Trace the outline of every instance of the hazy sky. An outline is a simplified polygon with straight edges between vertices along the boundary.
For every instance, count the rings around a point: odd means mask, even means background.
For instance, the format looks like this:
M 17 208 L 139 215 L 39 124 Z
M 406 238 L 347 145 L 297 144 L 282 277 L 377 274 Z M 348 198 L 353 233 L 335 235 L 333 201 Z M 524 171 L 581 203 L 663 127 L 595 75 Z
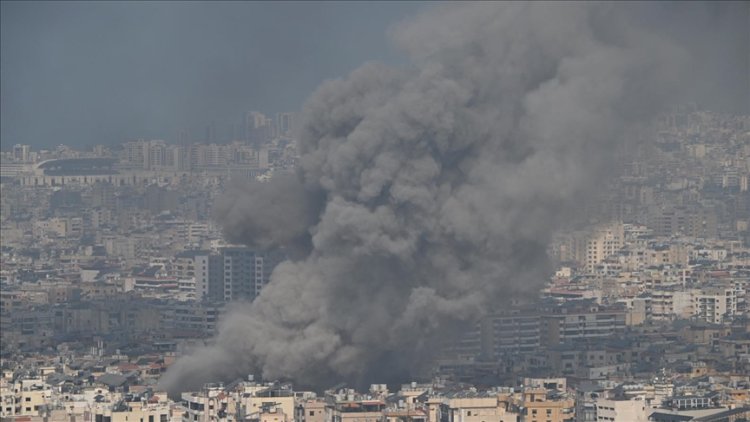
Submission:
M 244 110 L 260 110 L 270 114 L 286 110 L 296 110 L 322 80 L 344 76 L 367 60 L 395 62 L 403 59 L 387 40 L 387 29 L 425 7 L 425 3 L 301 2 L 128 2 L 1 2 L 2 145 L 4 149 L 18 142 L 35 146 L 112 144 L 138 137 L 174 140 L 179 129 L 190 129 L 193 138 L 203 139 L 206 125 L 215 120 L 219 137 L 223 137 L 229 124 L 240 119 Z
M 215 120 L 219 140 L 228 135 L 230 124 L 239 122 L 244 111 L 257 109 L 271 115 L 278 111 L 298 110 L 304 100 L 323 80 L 344 76 L 366 61 L 402 62 L 407 60 L 390 44 L 387 32 L 392 26 L 431 6 L 425 2 L 205 2 L 147 1 L 21 2 L 1 1 L 0 6 L 1 25 L 0 68 L 0 138 L 3 150 L 16 143 L 26 143 L 38 148 L 62 143 L 75 146 L 113 144 L 136 138 L 158 138 L 173 141 L 181 130 L 190 130 L 192 139 L 203 140 L 206 126 Z M 666 2 L 657 7 L 645 7 L 641 18 L 686 45 L 694 54 L 692 63 L 693 79 L 713 83 L 695 83 L 690 97 L 710 107 L 737 112 L 750 112 L 750 46 L 750 3 Z

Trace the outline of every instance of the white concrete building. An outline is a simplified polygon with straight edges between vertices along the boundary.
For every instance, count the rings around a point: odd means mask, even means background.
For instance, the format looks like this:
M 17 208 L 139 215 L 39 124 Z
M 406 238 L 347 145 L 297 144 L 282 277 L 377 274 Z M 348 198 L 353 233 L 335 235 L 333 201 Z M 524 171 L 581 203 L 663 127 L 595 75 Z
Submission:
M 613 400 L 600 398 L 595 401 L 597 422 L 601 421 L 614 422 L 648 422 L 648 416 L 651 411 L 644 400 L 638 398 L 631 400 Z

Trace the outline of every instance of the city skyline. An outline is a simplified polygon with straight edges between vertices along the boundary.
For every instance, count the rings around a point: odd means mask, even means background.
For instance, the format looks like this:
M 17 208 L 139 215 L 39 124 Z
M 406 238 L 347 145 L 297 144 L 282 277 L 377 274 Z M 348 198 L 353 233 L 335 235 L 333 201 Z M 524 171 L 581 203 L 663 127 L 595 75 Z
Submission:
M 256 191 L 265 196 L 274 185 L 260 180 L 279 180 L 296 165 L 295 144 L 269 137 L 257 148 L 243 141 L 227 145 L 195 145 L 185 168 L 163 157 L 171 145 L 158 141 L 131 141 L 115 152 L 66 149 L 44 156 L 25 145 L 2 154 L 0 284 L 0 417 L 18 422 L 116 422 L 154 417 L 154 422 L 235 422 L 248 417 L 267 422 L 326 422 L 362 420 L 437 422 L 461 416 L 468 422 L 601 422 L 723 421 L 750 416 L 750 176 L 750 116 L 733 116 L 690 107 L 657 116 L 658 133 L 650 146 L 619 165 L 624 169 L 616 179 L 596 190 L 594 203 L 579 206 L 584 226 L 567 225 L 556 232 L 547 252 L 555 267 L 536 294 L 493 308 L 456 338 L 446 337 L 425 369 L 413 363 L 397 381 L 378 370 L 361 382 L 329 379 L 308 386 L 297 379 L 298 370 L 279 380 L 260 371 L 233 371 L 225 377 L 216 372 L 204 379 L 223 382 L 172 385 L 161 383 L 187 351 L 214 338 L 223 323 L 237 311 L 238 302 L 263 302 L 264 290 L 278 286 L 272 274 L 279 260 L 259 245 L 251 247 L 228 241 L 238 236 L 219 227 L 237 209 L 268 214 L 268 205 L 254 201 Z M 268 237 L 285 227 L 269 223 L 258 233 Z M 314 331 L 309 339 L 330 346 L 331 338 Z M 414 341 L 431 329 L 423 327 L 407 340 Z M 381 337 L 367 330 L 362 334 L 376 341 Z M 277 200 L 290 191 L 278 189 Z M 246 170 L 227 173 L 229 167 Z
M 747 422 L 750 417 L 750 88 L 750 2 L 541 2 L 363 3 L 256 3 L 224 2 L 2 3 L 2 144 L 0 150 L 0 422 Z

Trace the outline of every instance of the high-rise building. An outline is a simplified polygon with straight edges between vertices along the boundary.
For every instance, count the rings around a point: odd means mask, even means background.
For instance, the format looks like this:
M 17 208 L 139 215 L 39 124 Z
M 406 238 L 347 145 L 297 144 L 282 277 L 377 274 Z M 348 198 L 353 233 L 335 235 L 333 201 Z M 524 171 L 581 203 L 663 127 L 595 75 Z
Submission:
M 223 301 L 227 302 L 239 300 L 252 301 L 259 295 L 262 289 L 270 280 L 271 273 L 280 260 L 280 256 L 275 253 L 261 253 L 244 246 L 233 246 L 221 248 L 218 254 L 205 251 L 193 254 L 196 291 L 196 297 L 210 301 Z
M 146 169 L 152 169 L 165 166 L 166 160 L 166 150 L 167 146 L 165 141 L 161 140 L 153 140 L 148 142 L 148 155 L 147 160 Z
M 144 168 L 147 161 L 148 153 L 148 146 L 146 141 L 140 138 L 139 140 L 129 141 L 123 144 L 123 155 L 122 160 L 129 164 L 139 168 Z
M 168 145 L 165 149 L 165 154 L 164 165 L 169 168 L 173 170 L 186 170 L 186 156 L 182 145 Z
M 193 265 L 196 289 L 196 298 L 200 300 L 206 300 L 212 302 L 220 302 L 224 300 L 223 261 L 220 255 L 214 254 L 209 251 L 199 251 L 192 254 L 193 260 Z M 191 256 L 189 253 L 185 256 Z
M 227 164 L 227 149 L 225 145 L 221 145 L 213 143 L 212 144 L 206 145 L 204 149 L 205 157 L 204 161 L 205 165 L 212 166 L 222 166 Z
M 685 235 L 695 237 L 710 238 L 718 236 L 718 218 L 717 214 L 713 209 L 696 206 L 687 207 L 683 206 L 671 206 L 652 210 L 648 216 L 648 224 L 649 228 L 653 229 L 655 235 L 665 237 L 677 235 Z
M 692 308 L 694 316 L 700 320 L 715 324 L 720 324 L 727 320 L 732 318 L 737 312 L 737 306 L 738 300 L 736 296 L 736 291 L 731 287 L 710 287 L 694 292 Z
M 276 136 L 290 137 L 294 135 L 295 126 L 296 120 L 296 113 L 288 112 L 281 113 L 277 113 L 276 118 Z
M 103 145 L 99 144 L 93 146 L 92 151 L 95 157 L 108 157 L 110 154 L 109 148 Z
M 561 238 L 557 243 L 556 252 L 558 258 L 563 262 L 574 261 L 579 267 L 584 268 L 588 271 L 594 271 L 595 267 L 608 257 L 617 253 L 624 246 L 624 224 L 619 222 L 599 226 L 590 231 L 583 231 L 575 232 Z
M 257 111 L 248 111 L 245 116 L 243 128 L 244 136 L 244 140 L 250 142 L 265 142 L 271 139 L 274 135 L 274 129 L 273 120 L 265 116 L 264 114 Z
M 205 165 L 205 145 L 195 143 L 189 146 L 189 159 L 188 161 L 190 168 L 194 168 L 198 166 L 202 166 Z
M 110 182 L 97 182 L 93 185 L 91 195 L 92 206 L 96 208 L 99 207 L 107 209 L 115 209 L 115 188 Z
M 148 140 L 141 139 L 137 140 L 124 142 L 121 160 L 125 163 L 136 168 L 149 170 L 165 166 L 169 160 L 167 156 L 168 152 L 168 147 L 165 141 L 161 140 Z
M 481 323 L 481 338 L 482 352 L 485 356 L 496 359 L 500 358 L 505 355 L 509 355 L 521 353 L 534 353 L 540 346 L 540 329 L 541 317 L 535 308 L 508 308 L 484 318 Z
M 253 300 L 259 293 L 263 283 L 262 273 L 263 265 L 263 258 L 250 249 L 245 247 L 228 247 L 222 249 L 221 254 L 223 258 L 224 272 L 224 300 L 228 302 L 236 300 Z
M 186 130 L 182 130 L 178 135 L 178 145 L 180 149 L 180 163 L 179 170 L 189 170 L 191 167 L 192 148 L 190 140 L 190 133 Z
M 30 145 L 15 144 L 13 148 L 13 160 L 21 162 L 30 162 Z
M 609 225 L 603 226 L 596 229 L 589 238 L 586 244 L 585 259 L 586 267 L 588 271 L 593 271 L 595 266 L 608 257 L 616 253 L 622 248 L 624 239 L 624 228 L 622 223 L 614 223 Z
M 544 346 L 552 346 L 568 342 L 573 343 L 611 337 L 626 329 L 627 310 L 620 308 L 605 308 L 586 301 L 580 303 L 567 303 L 562 305 L 556 304 L 546 308 L 543 312 L 540 324 L 540 343 Z

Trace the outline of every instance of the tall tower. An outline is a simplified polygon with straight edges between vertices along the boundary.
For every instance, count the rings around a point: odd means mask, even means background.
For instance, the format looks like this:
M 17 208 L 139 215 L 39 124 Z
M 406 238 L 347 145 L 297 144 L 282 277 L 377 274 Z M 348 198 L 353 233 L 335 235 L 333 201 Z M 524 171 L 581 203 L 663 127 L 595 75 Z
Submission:
M 263 288 L 270 280 L 270 276 L 274 268 L 281 260 L 277 254 L 256 252 L 247 247 L 223 247 L 220 253 L 223 266 L 223 286 L 224 298 L 225 302 L 240 300 L 252 301 L 258 296 Z
M 15 144 L 13 148 L 13 160 L 21 162 L 28 162 L 30 157 L 30 145 Z
M 262 113 L 257 111 L 248 111 L 245 116 L 243 128 L 244 136 L 244 140 L 248 142 L 255 142 L 255 143 L 268 141 L 271 137 L 273 126 L 273 122 Z
M 295 128 L 296 113 L 288 112 L 284 112 L 282 113 L 277 113 L 276 118 L 276 135 L 284 137 L 293 137 Z

